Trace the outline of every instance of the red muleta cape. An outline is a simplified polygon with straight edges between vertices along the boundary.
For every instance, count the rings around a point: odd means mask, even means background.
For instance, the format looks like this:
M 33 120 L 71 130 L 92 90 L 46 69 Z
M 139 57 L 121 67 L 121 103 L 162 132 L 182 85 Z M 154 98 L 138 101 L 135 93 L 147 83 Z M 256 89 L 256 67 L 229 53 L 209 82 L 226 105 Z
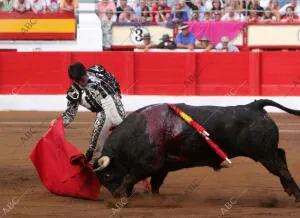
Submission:
M 86 161 L 84 155 L 73 145 L 66 140 L 64 136 L 63 119 L 60 117 L 48 130 L 37 143 L 30 155 L 30 158 L 37 171 L 40 178 L 44 186 L 51 192 L 58 195 L 76 197 L 95 200 L 100 196 L 100 185 L 96 175 L 92 170 L 90 165 Z

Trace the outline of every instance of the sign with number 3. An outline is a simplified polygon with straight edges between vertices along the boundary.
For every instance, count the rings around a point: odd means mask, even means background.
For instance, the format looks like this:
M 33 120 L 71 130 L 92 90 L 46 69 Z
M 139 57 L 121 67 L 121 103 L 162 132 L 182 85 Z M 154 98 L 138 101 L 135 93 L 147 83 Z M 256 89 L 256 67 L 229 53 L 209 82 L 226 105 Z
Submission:
M 149 33 L 149 31 L 144 27 L 133 27 L 132 29 L 131 27 L 130 37 L 132 42 L 137 45 L 142 44 L 143 44 L 143 38 L 144 34 Z

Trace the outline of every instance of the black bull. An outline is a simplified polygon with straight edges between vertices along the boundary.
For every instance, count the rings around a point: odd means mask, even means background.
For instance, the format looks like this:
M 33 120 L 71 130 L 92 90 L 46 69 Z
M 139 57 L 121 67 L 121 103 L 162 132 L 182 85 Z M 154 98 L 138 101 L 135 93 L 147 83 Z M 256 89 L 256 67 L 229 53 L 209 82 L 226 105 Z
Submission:
M 159 193 L 159 189 L 168 173 L 177 170 L 184 168 L 209 166 L 217 170 L 223 160 L 212 150 L 200 134 L 171 110 L 167 104 L 158 104 L 144 107 L 130 114 L 112 133 L 106 141 L 99 164 L 104 168 L 96 174 L 102 183 L 115 197 L 123 194 L 130 195 L 136 183 L 151 176 L 151 187 L 153 193 Z M 270 100 L 259 100 L 246 105 L 224 107 L 210 106 L 191 106 L 184 104 L 174 104 L 188 114 L 197 122 L 204 126 L 209 133 L 212 140 L 231 158 L 239 156 L 247 157 L 259 162 L 269 171 L 280 178 L 280 182 L 287 193 L 295 196 L 296 201 L 300 202 L 300 190 L 290 173 L 288 169 L 284 149 L 278 148 L 279 134 L 278 127 L 263 108 L 265 106 L 273 106 L 295 115 L 300 115 L 300 111 L 290 109 Z

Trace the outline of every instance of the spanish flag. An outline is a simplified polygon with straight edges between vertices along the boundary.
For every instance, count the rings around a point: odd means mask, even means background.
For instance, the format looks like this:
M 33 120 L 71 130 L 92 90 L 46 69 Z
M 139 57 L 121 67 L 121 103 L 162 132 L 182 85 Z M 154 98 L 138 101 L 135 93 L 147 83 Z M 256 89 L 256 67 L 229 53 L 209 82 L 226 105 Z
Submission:
M 27 12 L 22 14 L 15 12 L 10 13 L 4 12 L 0 12 L 0 40 L 74 40 L 76 37 L 76 20 L 75 15 L 71 12 L 43 13 L 36 14 L 33 12 Z

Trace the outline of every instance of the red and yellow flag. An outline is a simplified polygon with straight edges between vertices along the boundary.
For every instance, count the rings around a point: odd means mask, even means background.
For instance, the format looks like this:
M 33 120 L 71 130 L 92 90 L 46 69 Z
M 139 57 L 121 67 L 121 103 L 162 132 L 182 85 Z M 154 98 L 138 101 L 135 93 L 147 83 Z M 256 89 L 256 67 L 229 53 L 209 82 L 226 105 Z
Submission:
M 74 40 L 76 36 L 76 19 L 73 13 L 67 12 L 47 13 L 43 14 L 43 13 L 36 14 L 32 12 L 27 12 L 23 14 L 18 13 L 14 12 L 10 13 L 2 12 L 0 14 L 0 40 L 48 40 L 46 39 L 55 40 Z

